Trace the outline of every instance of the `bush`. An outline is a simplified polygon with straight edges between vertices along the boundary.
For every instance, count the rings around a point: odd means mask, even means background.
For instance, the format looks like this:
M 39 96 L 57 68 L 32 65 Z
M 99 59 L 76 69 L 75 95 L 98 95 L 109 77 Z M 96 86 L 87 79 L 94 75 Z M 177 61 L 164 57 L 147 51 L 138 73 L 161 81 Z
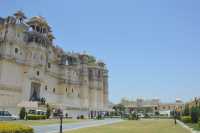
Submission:
M 138 120 L 138 117 L 136 113 L 132 113 L 134 114 L 129 114 L 129 115 L 128 119 L 131 120 Z
M 52 111 L 50 106 L 47 104 L 47 109 L 46 113 L 47 115 L 47 119 L 49 119 L 51 115 Z
M 19 115 L 21 120 L 23 120 L 25 118 L 26 114 L 26 110 L 23 106 L 20 110 L 20 114 Z
M 192 123 L 198 123 L 199 117 L 199 109 L 194 107 L 191 109 L 191 115 Z
M 102 115 L 98 114 L 96 118 L 98 120 L 99 120 L 103 119 Z
M 84 115 L 82 115 L 81 114 L 80 119 L 84 119 Z
M 42 120 L 47 119 L 47 116 L 45 115 L 36 115 L 28 114 L 27 116 L 27 120 Z
M 34 133 L 33 129 L 30 127 L 18 124 L 3 123 L 0 123 L 0 133 Z
M 198 123 L 198 127 L 200 128 L 200 120 Z
M 182 121 L 185 123 L 192 123 L 192 119 L 191 116 L 182 116 L 181 118 L 181 122 Z

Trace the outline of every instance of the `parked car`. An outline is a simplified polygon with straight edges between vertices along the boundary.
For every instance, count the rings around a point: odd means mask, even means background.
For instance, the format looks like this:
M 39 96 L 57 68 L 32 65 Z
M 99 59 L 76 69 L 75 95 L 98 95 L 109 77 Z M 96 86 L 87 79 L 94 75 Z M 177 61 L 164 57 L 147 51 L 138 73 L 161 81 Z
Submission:
M 144 118 L 145 117 L 143 113 L 139 113 L 137 114 L 139 118 Z
M 19 118 L 19 117 L 12 114 L 7 111 L 0 111 L 0 120 L 18 120 Z

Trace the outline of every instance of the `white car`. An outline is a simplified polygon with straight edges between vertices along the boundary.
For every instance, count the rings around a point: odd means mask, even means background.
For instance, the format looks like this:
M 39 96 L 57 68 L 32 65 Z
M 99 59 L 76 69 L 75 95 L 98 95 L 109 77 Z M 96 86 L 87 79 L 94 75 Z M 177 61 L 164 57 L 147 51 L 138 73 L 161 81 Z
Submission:
M 20 118 L 17 116 L 13 115 L 7 111 L 0 111 L 0 120 L 17 120 Z
M 28 114 L 41 115 L 46 115 L 46 112 L 42 110 L 29 110 Z
M 144 118 L 145 117 L 143 113 L 139 113 L 137 114 L 139 118 Z

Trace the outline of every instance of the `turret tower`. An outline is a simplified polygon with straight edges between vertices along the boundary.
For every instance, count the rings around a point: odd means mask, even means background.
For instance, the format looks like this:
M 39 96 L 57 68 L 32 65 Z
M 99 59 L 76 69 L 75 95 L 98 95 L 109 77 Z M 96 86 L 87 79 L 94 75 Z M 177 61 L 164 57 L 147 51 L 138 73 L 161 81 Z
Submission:
M 89 88 L 88 73 L 88 69 L 87 65 L 88 61 L 88 55 L 84 54 L 82 54 L 81 56 L 80 54 L 81 67 L 80 82 L 81 80 L 80 95 L 82 103 L 83 106 L 88 107 L 89 107 Z

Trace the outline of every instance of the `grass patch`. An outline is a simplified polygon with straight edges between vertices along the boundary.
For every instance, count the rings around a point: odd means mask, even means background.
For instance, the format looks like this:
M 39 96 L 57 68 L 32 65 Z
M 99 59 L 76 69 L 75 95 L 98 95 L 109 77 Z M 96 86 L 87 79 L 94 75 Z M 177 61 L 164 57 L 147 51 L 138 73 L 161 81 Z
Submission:
M 191 128 L 197 131 L 200 131 L 200 126 L 199 128 L 198 123 L 186 123 L 186 125 L 187 125 Z
M 67 133 L 190 133 L 189 131 L 183 128 L 179 125 L 174 126 L 174 121 L 172 120 L 140 120 L 138 121 L 126 121 L 119 123 L 97 127 L 86 128 L 72 131 L 64 132 Z

